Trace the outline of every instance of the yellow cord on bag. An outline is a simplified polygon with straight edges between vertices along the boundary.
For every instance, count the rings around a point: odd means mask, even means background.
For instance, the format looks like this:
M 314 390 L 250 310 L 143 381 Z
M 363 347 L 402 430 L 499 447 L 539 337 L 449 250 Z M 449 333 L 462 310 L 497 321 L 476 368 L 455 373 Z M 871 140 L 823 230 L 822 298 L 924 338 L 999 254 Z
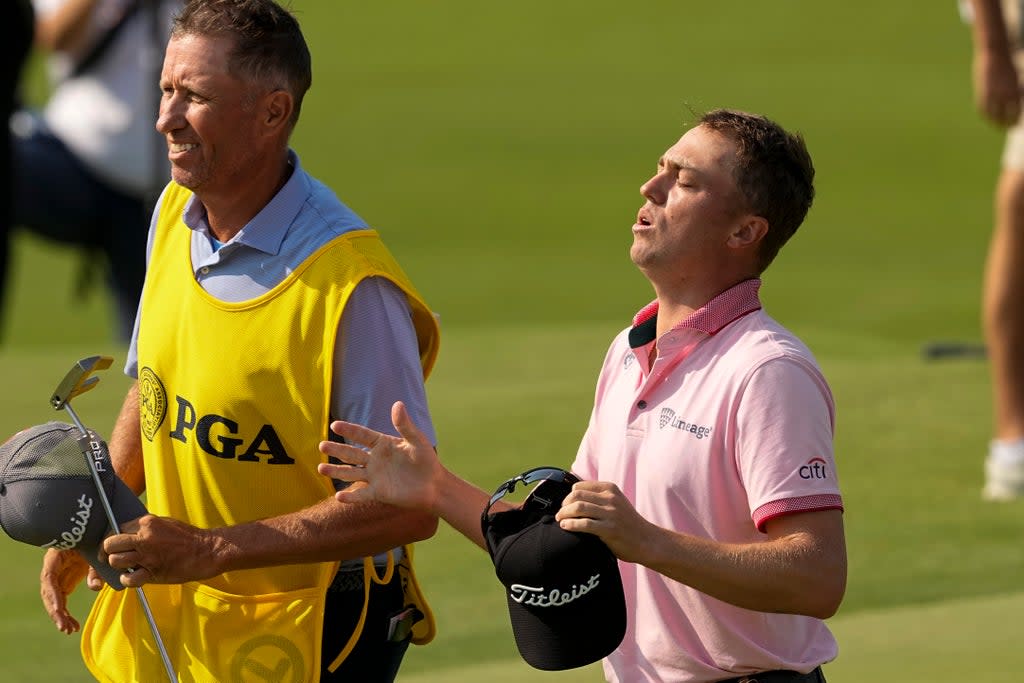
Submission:
M 392 551 L 388 550 L 387 555 L 387 562 L 384 577 L 378 577 L 372 557 L 363 557 L 364 595 L 364 602 L 359 619 L 349 640 L 338 656 L 328 667 L 328 671 L 333 673 L 353 650 L 363 630 L 368 611 L 369 597 L 372 582 L 381 585 L 389 583 L 393 576 L 395 565 Z

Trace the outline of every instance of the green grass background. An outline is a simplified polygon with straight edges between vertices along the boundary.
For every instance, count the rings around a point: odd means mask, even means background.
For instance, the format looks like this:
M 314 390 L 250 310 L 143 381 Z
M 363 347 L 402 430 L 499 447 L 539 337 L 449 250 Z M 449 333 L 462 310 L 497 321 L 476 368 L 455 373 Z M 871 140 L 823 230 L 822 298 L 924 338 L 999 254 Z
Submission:
M 1024 503 L 990 504 L 980 501 L 981 470 L 992 417 L 985 361 L 923 362 L 920 347 L 931 340 L 980 341 L 978 302 L 1001 135 L 975 114 L 970 87 L 970 39 L 953 2 L 746 2 L 527 0 L 516 2 L 364 3 L 294 0 L 314 56 L 314 84 L 293 142 L 304 164 L 379 229 L 443 322 L 442 353 L 428 387 L 443 456 L 453 469 L 487 489 L 531 465 L 570 463 L 587 420 L 597 370 L 609 340 L 653 294 L 627 258 L 640 185 L 696 112 L 722 105 L 761 112 L 804 134 L 816 162 L 818 198 L 805 225 L 765 275 L 765 306 L 814 348 L 837 397 L 837 461 L 845 500 L 850 569 L 846 602 L 830 623 L 840 642 L 840 657 L 825 669 L 831 682 L 1018 681 L 1015 653 L 1024 634 Z M 55 417 L 45 400 L 76 358 L 104 352 L 122 363 L 125 349 L 111 341 L 109 300 L 101 289 L 82 299 L 73 294 L 79 254 L 20 233 L 0 355 L 5 390 L 0 434 Z M 422 578 L 440 622 L 435 643 L 409 651 L 400 682 L 602 681 L 599 666 L 561 673 L 534 672 L 517 657 L 501 593 L 486 555 L 445 527 L 417 550 Z M 0 680 L 73 681 L 86 679 L 74 638 L 56 632 L 40 607 L 37 585 L 39 550 L 0 539 Z M 77 407 L 84 421 L 108 432 L 127 385 L 114 367 Z M 75 610 L 83 618 L 91 598 L 85 591 L 74 596 Z

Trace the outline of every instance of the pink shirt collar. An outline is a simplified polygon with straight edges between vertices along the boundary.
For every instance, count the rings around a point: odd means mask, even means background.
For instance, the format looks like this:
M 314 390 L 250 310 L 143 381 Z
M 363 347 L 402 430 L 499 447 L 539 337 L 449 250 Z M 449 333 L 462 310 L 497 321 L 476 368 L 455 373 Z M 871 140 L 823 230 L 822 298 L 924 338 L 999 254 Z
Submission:
M 737 284 L 721 293 L 680 322 L 674 329 L 688 328 L 713 335 L 730 323 L 746 314 L 762 308 L 758 294 L 762 281 L 758 278 L 751 278 Z M 634 315 L 630 337 L 631 346 L 635 348 L 653 340 L 659 306 L 658 301 L 654 300 Z M 641 327 L 650 329 L 640 332 Z

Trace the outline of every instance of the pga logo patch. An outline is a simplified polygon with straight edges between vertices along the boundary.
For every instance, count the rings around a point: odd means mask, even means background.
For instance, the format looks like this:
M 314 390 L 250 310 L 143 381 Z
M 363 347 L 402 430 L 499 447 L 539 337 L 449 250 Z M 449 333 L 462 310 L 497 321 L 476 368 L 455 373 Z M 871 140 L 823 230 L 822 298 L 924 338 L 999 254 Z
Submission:
M 152 442 L 159 428 L 166 416 L 167 406 L 167 397 L 165 389 L 159 377 L 148 365 L 140 370 L 138 380 L 139 402 L 141 429 L 145 437 Z

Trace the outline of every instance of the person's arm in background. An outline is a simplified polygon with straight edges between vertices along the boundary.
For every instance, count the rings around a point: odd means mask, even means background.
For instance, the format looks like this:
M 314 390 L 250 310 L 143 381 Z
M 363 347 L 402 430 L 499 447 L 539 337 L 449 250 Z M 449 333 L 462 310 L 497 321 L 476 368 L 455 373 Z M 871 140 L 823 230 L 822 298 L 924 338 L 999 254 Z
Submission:
M 47 52 L 64 52 L 74 54 L 84 48 L 83 41 L 90 23 L 90 18 L 101 0 L 68 0 L 48 10 L 45 4 L 36 14 L 35 43 L 37 47 Z
M 987 118 L 1000 125 L 1011 126 L 1019 120 L 1021 109 L 1021 92 L 1006 25 L 999 0 L 970 0 L 973 17 L 972 30 L 974 51 L 972 73 L 976 106 Z

